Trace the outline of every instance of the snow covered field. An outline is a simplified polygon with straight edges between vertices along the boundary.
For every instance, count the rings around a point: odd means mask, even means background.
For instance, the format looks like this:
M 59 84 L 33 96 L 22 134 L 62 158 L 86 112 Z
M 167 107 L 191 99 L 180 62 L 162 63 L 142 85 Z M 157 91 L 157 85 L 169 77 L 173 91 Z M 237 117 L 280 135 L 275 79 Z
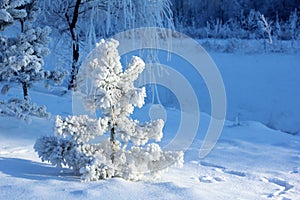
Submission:
M 257 122 L 243 122 L 238 127 L 231 122 L 227 122 L 220 140 L 211 154 L 201 161 L 198 157 L 198 150 L 201 144 L 201 130 L 191 146 L 185 154 L 185 166 L 180 169 L 173 168 L 164 174 L 161 179 L 136 182 L 131 182 L 120 179 L 114 179 L 95 182 L 82 183 L 66 170 L 58 169 L 40 161 L 33 149 L 33 144 L 38 136 L 52 133 L 52 121 L 36 119 L 29 125 L 12 118 L 2 118 L 0 124 L 1 129 L 0 136 L 0 199 L 88 199 L 101 198 L 110 199 L 297 199 L 300 194 L 300 137 L 272 130 Z M 208 116 L 203 113 L 201 122 L 206 125 L 209 120 Z M 173 135 L 169 132 L 165 132 L 165 140 Z
M 240 54 L 238 53 L 232 54 L 210 53 L 219 68 L 225 85 L 227 97 L 227 119 L 233 120 L 237 117 L 241 120 L 253 120 L 258 121 L 272 128 L 295 134 L 300 133 L 300 108 L 299 104 L 300 100 L 300 69 L 299 65 L 300 59 L 300 54 L 270 54 Z
M 226 121 L 222 135 L 214 149 L 205 159 L 199 159 L 199 150 L 210 119 L 209 115 L 201 113 L 200 129 L 195 138 L 193 143 L 185 153 L 185 163 L 182 169 L 173 168 L 164 174 L 161 179 L 136 182 L 131 182 L 116 178 L 103 181 L 84 183 L 72 175 L 68 169 L 58 169 L 46 163 L 42 163 L 33 149 L 34 142 L 40 135 L 52 135 L 55 114 L 65 115 L 72 114 L 71 95 L 57 96 L 53 90 L 50 95 L 37 88 L 29 92 L 33 101 L 47 106 L 52 115 L 50 120 L 33 119 L 32 123 L 28 124 L 13 118 L 0 117 L 0 199 L 155 199 L 298 199 L 300 195 L 300 134 L 291 135 L 281 131 L 271 129 L 266 126 L 294 133 L 299 133 L 300 108 L 298 104 L 300 100 L 299 55 L 295 54 L 288 55 L 280 54 L 232 54 L 212 53 L 211 55 L 218 66 L 224 80 L 228 101 L 228 119 L 233 121 Z M 168 141 L 172 139 L 177 130 L 180 113 L 177 109 L 168 108 L 166 125 L 162 142 L 162 146 Z M 206 94 L 202 92 L 199 96 L 202 111 L 209 112 L 205 105 L 209 105 Z M 137 117 L 147 120 L 149 105 L 141 112 L 136 112 Z M 20 89 L 14 89 L 8 95 L 19 94 Z M 190 77 L 191 83 L 199 84 Z

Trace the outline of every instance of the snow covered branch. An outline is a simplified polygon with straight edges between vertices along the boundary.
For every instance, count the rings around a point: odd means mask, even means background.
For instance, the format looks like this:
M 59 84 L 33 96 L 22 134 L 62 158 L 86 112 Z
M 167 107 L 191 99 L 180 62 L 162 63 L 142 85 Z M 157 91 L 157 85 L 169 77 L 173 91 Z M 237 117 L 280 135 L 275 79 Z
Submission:
M 56 117 L 55 126 L 55 134 L 66 137 L 71 136 L 73 140 L 79 143 L 82 142 L 87 142 L 92 139 L 93 139 L 97 136 L 101 136 L 102 135 L 107 131 L 108 125 L 108 121 L 106 118 L 100 119 L 92 119 L 85 115 L 82 116 L 72 116 L 64 118 L 63 119 L 60 115 Z

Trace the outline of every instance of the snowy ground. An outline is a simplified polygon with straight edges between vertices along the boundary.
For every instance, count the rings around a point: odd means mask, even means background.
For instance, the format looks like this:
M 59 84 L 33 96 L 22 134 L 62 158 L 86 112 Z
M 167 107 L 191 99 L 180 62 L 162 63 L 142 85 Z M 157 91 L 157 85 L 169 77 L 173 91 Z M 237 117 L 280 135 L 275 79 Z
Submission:
M 198 155 L 204 132 L 209 120 L 209 115 L 202 114 L 201 119 L 202 127 L 191 146 L 185 154 L 185 166 L 180 169 L 173 168 L 163 175 L 161 179 L 136 182 L 131 182 L 120 179 L 114 179 L 96 182 L 82 183 L 67 170 L 58 169 L 40 161 L 33 149 L 33 144 L 38 136 L 52 134 L 53 119 L 49 120 L 34 119 L 30 125 L 11 118 L 1 118 L 0 125 L 0 199 L 92 199 L 96 198 L 117 199 L 297 199 L 300 195 L 300 135 L 293 136 L 279 131 L 272 130 L 257 122 L 243 122 L 239 125 L 227 121 L 222 135 L 214 150 L 204 159 L 200 160 Z M 52 95 L 46 95 L 33 92 L 34 96 L 46 99 L 56 105 L 65 105 L 65 112 L 68 112 L 68 107 L 70 100 L 67 96 L 62 98 Z M 170 139 L 176 130 L 170 126 L 166 126 L 165 133 L 165 140 Z M 175 110 L 168 110 L 170 123 L 179 116 L 179 112 Z
M 225 85 L 227 97 L 227 119 L 234 120 L 237 116 L 242 120 L 252 120 L 261 122 L 271 128 L 294 134 L 300 133 L 300 108 L 299 104 L 300 100 L 300 67 L 299 63 L 300 59 L 300 54 L 245 54 L 230 54 L 210 53 L 219 68 Z
M 209 52 L 209 54 L 218 67 L 224 83 L 227 99 L 227 119 L 232 121 L 236 119 L 258 121 L 266 125 L 271 128 L 294 134 L 300 133 L 300 67 L 299 63 L 300 59 L 300 54 L 266 53 L 250 53 L 252 54 L 238 52 L 234 53 L 223 53 Z M 185 75 L 196 91 L 199 102 L 200 110 L 209 114 L 211 107 L 210 96 L 204 80 L 200 76 L 196 76 L 192 66 L 175 57 L 171 62 L 166 62 L 167 65 L 174 67 L 181 73 Z M 195 56 L 197 56 L 192 50 L 188 50 Z M 162 94 L 160 98 L 165 98 Z
M 228 118 L 233 119 L 238 116 L 240 121 L 236 122 L 227 121 L 220 139 L 212 152 L 203 159 L 199 160 L 199 152 L 205 132 L 209 123 L 209 115 L 201 113 L 200 129 L 192 144 L 185 153 L 185 165 L 182 169 L 173 168 L 164 174 L 161 179 L 136 182 L 131 182 L 116 178 L 111 180 L 83 183 L 66 169 L 58 169 L 46 163 L 42 163 L 33 149 L 34 142 L 40 135 L 53 135 L 53 118 L 56 114 L 67 115 L 72 113 L 71 98 L 68 94 L 62 97 L 57 96 L 58 92 L 52 90 L 50 95 L 39 88 L 29 92 L 33 100 L 39 104 L 45 104 L 53 115 L 50 120 L 33 119 L 31 125 L 16 119 L 0 117 L 0 199 L 131 199 L 291 199 L 298 200 L 300 195 L 300 134 L 293 135 L 271 129 L 266 126 L 277 128 L 283 127 L 294 132 L 299 132 L 299 100 L 300 95 L 299 70 L 299 55 L 295 54 L 290 55 L 278 54 L 255 55 L 251 54 L 245 55 L 213 53 L 212 57 L 216 62 L 223 77 L 228 97 Z M 172 139 L 177 130 L 180 114 L 178 110 L 168 108 L 166 124 L 162 146 Z M 205 102 L 205 93 L 200 93 L 201 109 L 204 110 L 209 103 Z M 149 105 L 144 112 L 137 112 L 136 116 L 147 120 Z M 18 94 L 21 90 L 13 89 L 8 95 Z M 192 82 L 196 80 L 188 79 Z

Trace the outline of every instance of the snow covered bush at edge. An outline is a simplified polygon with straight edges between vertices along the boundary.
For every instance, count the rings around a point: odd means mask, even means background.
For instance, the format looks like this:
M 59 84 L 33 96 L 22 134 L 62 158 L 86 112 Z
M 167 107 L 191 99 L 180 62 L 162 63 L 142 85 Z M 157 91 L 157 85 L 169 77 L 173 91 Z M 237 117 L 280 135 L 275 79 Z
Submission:
M 30 122 L 30 116 L 35 116 L 43 118 L 47 118 L 51 115 L 46 112 L 45 106 L 39 106 L 32 102 L 28 94 L 28 90 L 35 82 L 52 81 L 56 84 L 61 84 L 65 73 L 56 70 L 48 71 L 43 68 L 44 64 L 44 57 L 49 54 L 49 50 L 47 46 L 50 40 L 49 35 L 50 31 L 49 27 L 40 28 L 33 26 L 40 9 L 37 4 L 37 0 L 17 1 L 0 1 L 0 80 L 1 94 L 4 95 L 16 84 L 22 86 L 23 92 L 23 99 L 12 98 L 7 100 L 0 100 L 0 116 L 5 116 L 16 117 Z M 2 32 L 6 27 L 14 25 L 17 27 L 16 23 L 20 25 L 19 33 L 15 36 L 10 36 L 7 38 Z
M 135 88 L 134 82 L 143 70 L 145 66 L 144 62 L 138 57 L 133 57 L 131 61 L 123 73 L 120 58 L 117 48 L 119 44 L 118 41 L 112 39 L 108 41 L 101 40 L 83 63 L 81 67 L 81 72 L 78 76 L 78 84 L 84 93 L 84 97 L 82 100 L 87 110 L 92 113 L 100 109 L 102 113 L 102 117 L 97 119 L 92 119 L 86 115 L 65 117 L 57 116 L 55 124 L 55 136 L 45 137 L 38 138 L 34 147 L 40 158 L 44 161 L 48 161 L 54 165 L 59 166 L 66 166 L 70 168 L 85 181 L 91 181 L 116 177 L 120 177 L 130 180 L 139 180 L 148 175 L 156 176 L 170 167 L 174 165 L 180 167 L 183 165 L 183 152 L 179 151 L 163 151 L 157 143 L 149 143 L 149 140 L 160 141 L 163 135 L 162 130 L 165 123 L 161 119 L 143 123 L 130 118 L 135 106 L 142 107 L 144 103 L 144 99 L 146 95 L 145 88 Z M 101 139 L 98 144 L 91 141 L 97 137 Z M 86 87 L 86 82 L 92 83 L 88 89 Z

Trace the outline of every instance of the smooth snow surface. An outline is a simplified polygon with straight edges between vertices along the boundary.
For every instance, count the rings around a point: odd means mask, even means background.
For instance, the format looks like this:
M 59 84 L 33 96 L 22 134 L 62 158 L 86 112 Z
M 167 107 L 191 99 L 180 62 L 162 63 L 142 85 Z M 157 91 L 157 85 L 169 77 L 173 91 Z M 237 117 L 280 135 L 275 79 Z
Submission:
M 299 54 L 242 54 L 228 54 L 212 53 L 211 56 L 218 66 L 223 78 L 226 90 L 227 98 L 227 119 L 233 120 L 237 117 L 241 120 L 253 120 L 258 121 L 272 128 L 295 134 L 300 132 L 300 108 L 299 104 L 300 100 L 300 66 L 299 64 L 300 58 Z
M 52 135 L 53 118 L 51 121 L 34 119 L 30 125 L 11 118 L 1 118 L 0 125 L 0 199 L 93 199 L 97 198 L 114 199 L 297 199 L 300 195 L 300 137 L 272 130 L 257 122 L 242 122 L 237 126 L 231 122 L 227 122 L 221 137 L 213 152 L 203 160 L 199 160 L 198 156 L 203 130 L 200 130 L 192 145 L 185 154 L 185 165 L 182 169 L 173 168 L 164 174 L 161 179 L 136 182 L 131 182 L 116 178 L 109 180 L 84 183 L 75 177 L 66 169 L 58 169 L 40 161 L 33 149 L 33 145 L 37 137 L 41 135 Z M 172 115 L 168 120 L 176 120 L 179 115 L 178 110 L 168 110 Z M 172 127 L 166 127 L 165 140 L 172 138 Z M 201 123 L 208 124 L 209 116 L 203 113 Z
M 281 130 L 281 131 L 294 134 L 300 133 L 300 108 L 299 104 L 300 100 L 300 67 L 299 63 L 300 59 L 300 54 L 264 53 L 260 54 L 256 53 L 249 54 L 245 53 L 222 53 L 208 52 L 215 63 L 219 70 L 223 80 L 227 98 L 227 114 L 226 119 L 233 121 L 237 120 L 249 120 L 258 121 L 273 129 Z M 211 109 L 211 101 L 206 84 L 200 75 L 199 76 L 193 66 L 179 57 L 172 55 L 172 60 L 164 63 L 174 68 L 184 75 L 196 92 L 198 99 L 201 112 L 210 113 Z M 160 96 L 162 102 L 166 104 L 174 104 L 174 99 L 163 92 Z M 195 52 L 191 51 L 194 57 L 198 56 Z

